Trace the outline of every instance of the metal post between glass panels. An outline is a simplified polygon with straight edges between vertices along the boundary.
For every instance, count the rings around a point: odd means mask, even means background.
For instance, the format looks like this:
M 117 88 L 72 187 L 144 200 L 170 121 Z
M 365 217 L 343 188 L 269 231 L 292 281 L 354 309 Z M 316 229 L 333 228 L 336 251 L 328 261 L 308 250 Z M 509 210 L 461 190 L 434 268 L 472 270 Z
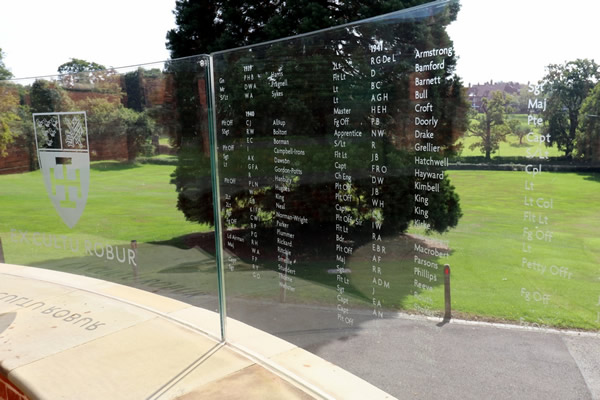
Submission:
M 214 106 L 215 92 L 214 72 L 212 55 L 209 55 L 207 68 L 209 72 L 208 77 L 209 86 L 207 103 L 209 108 L 208 119 L 210 146 L 211 172 L 213 203 L 215 233 L 215 252 L 218 282 L 218 295 L 221 335 L 221 342 L 227 341 L 227 322 L 226 295 L 224 279 L 223 250 L 221 236 L 221 219 L 220 194 L 218 182 L 218 167 L 216 133 L 216 111 Z

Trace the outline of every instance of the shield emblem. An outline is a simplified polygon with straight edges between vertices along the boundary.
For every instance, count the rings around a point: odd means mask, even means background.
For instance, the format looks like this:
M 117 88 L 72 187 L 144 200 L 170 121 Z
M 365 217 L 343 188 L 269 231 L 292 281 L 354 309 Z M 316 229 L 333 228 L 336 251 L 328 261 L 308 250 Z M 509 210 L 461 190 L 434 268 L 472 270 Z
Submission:
M 90 166 L 86 112 L 33 113 L 33 118 L 38 159 L 47 192 L 54 207 L 66 225 L 72 228 L 77 224 L 84 210 L 87 201 L 90 177 Z

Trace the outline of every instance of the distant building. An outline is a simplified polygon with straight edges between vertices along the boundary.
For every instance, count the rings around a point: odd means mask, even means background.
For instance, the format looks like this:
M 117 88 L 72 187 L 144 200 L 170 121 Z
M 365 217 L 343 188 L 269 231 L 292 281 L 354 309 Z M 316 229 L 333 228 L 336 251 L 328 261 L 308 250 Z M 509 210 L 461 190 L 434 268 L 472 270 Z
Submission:
M 527 85 L 514 82 L 495 82 L 492 81 L 482 84 L 469 85 L 467 89 L 467 96 L 473 108 L 479 110 L 483 98 L 491 98 L 491 93 L 495 91 L 500 91 L 507 94 L 516 96 L 519 95 L 521 88 Z

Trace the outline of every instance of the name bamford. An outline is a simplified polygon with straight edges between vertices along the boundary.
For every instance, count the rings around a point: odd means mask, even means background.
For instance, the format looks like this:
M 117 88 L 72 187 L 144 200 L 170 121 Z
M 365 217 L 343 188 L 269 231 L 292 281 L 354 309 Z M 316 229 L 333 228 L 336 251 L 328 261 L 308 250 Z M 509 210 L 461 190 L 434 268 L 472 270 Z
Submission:
M 427 64 L 415 64 L 415 71 L 418 72 L 425 72 L 439 70 L 443 70 L 445 67 L 445 60 L 443 59 L 442 61 L 438 63 L 434 63 L 433 59 L 432 61 L 431 61 Z

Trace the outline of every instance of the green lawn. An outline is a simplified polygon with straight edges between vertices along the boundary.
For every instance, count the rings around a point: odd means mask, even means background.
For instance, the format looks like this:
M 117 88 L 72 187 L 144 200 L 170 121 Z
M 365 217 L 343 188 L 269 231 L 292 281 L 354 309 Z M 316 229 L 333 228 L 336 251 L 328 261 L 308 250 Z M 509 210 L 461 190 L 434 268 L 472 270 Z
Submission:
M 452 266 L 452 295 L 454 309 L 470 314 L 517 320 L 522 317 L 528 321 L 546 325 L 592 329 L 600 328 L 597 316 L 600 291 L 600 174 L 546 173 L 536 177 L 534 192 L 525 190 L 525 180 L 532 180 L 523 172 L 471 171 L 448 171 L 449 175 L 459 194 L 464 215 L 457 228 L 445 235 L 453 252 L 447 261 Z M 536 198 L 553 199 L 553 208 L 546 210 L 524 205 L 524 197 L 530 193 Z M 523 213 L 528 210 L 537 211 L 548 217 L 548 225 L 527 222 Z M 523 233 L 525 227 L 530 230 L 548 231 L 552 233 L 551 239 L 527 240 Z M 547 305 L 535 300 L 526 301 L 521 289 L 551 296 Z M 547 266 L 545 273 L 528 268 L 522 259 Z M 568 268 L 572 276 L 563 277 L 553 266 Z M 532 247 L 531 252 L 523 252 L 524 244 Z M 440 286 L 437 298 L 443 297 Z
M 381 262 L 381 276 L 373 273 L 371 242 L 358 245 L 347 261 L 349 283 L 344 294 L 350 301 L 350 309 L 372 310 L 373 297 L 381 302 L 381 311 L 411 310 L 418 306 L 443 311 L 443 263 L 452 267 L 452 294 L 453 310 L 463 316 L 496 320 L 524 321 L 544 325 L 597 330 L 600 292 L 600 174 L 543 173 L 535 178 L 535 191 L 527 191 L 524 184 L 532 178 L 524 172 L 484 171 L 446 171 L 460 196 L 463 216 L 456 228 L 445 234 L 431 237 L 449 241 L 449 258 L 421 257 L 440 264 L 430 293 L 414 287 L 414 243 L 428 244 L 423 232 L 411 228 L 407 235 L 384 238 L 379 244 L 387 246 Z M 48 198 L 39 172 L 0 176 L 0 233 L 7 262 L 44 267 L 88 275 L 154 290 L 162 288 L 184 294 L 216 293 L 216 272 L 213 255 L 183 240 L 190 235 L 208 231 L 208 226 L 187 222 L 176 208 L 177 193 L 169 182 L 173 165 L 93 163 L 89 199 L 81 221 L 71 230 L 63 224 Z M 286 293 L 286 301 L 334 306 L 338 303 L 336 263 L 329 254 L 306 257 L 298 252 L 292 286 L 297 290 Z M 247 259 L 239 259 L 234 272 L 226 272 L 228 295 L 277 300 L 282 298 L 276 259 L 262 259 L 259 280 Z M 66 247 L 61 240 L 95 243 L 102 245 L 128 249 L 132 240 L 138 240 L 137 271 L 129 262 L 119 263 L 89 251 L 82 245 L 75 251 Z M 524 200 L 527 193 L 553 201 L 553 209 L 539 209 L 526 206 Z M 552 233 L 551 240 L 526 240 L 524 228 L 535 231 L 536 227 Z M 526 210 L 536 210 L 549 219 L 547 226 L 524 221 Z M 523 258 L 546 266 L 544 273 L 528 267 Z M 371 281 L 377 276 L 389 283 L 389 289 L 377 287 Z M 536 301 L 538 294 L 547 296 L 548 302 Z M 523 253 L 523 245 L 532 246 L 529 253 Z M 34 242 L 34 231 L 43 235 Z M 562 268 L 566 276 L 554 273 Z M 334 243 L 321 243 L 329 249 Z
M 528 149 L 534 150 L 540 144 L 533 142 L 528 142 L 527 137 L 523 138 L 521 145 L 519 142 L 519 138 L 513 134 L 506 136 L 505 141 L 500 142 L 498 151 L 492 154 L 492 158 L 503 157 L 523 157 Z M 484 155 L 480 149 L 470 149 L 470 145 L 471 145 L 481 139 L 469 135 L 468 131 L 458 143 L 462 144 L 463 148 L 460 155 L 464 157 L 476 156 L 480 156 Z M 544 152 L 548 150 L 548 157 L 557 157 L 564 156 L 564 152 L 560 151 L 555 145 L 548 147 L 542 145 Z M 512 114 L 507 117 L 510 119 L 518 119 L 523 125 L 527 125 L 527 116 L 524 114 Z M 538 128 L 531 127 L 534 133 L 538 134 L 540 133 Z
M 159 144 L 163 146 L 166 146 L 171 147 L 170 142 L 170 138 L 168 137 L 162 137 L 160 138 L 159 139 Z
M 600 291 L 600 209 L 600 174 L 543 173 L 535 178 L 534 198 L 552 199 L 553 209 L 535 209 L 549 219 L 546 226 L 526 221 L 524 212 L 534 209 L 525 205 L 525 181 L 531 178 L 524 172 L 484 171 L 447 171 L 459 194 L 464 215 L 456 228 L 443 235 L 426 236 L 423 231 L 412 229 L 406 235 L 384 238 L 379 244 L 386 246 L 386 254 L 377 266 L 381 267 L 382 275 L 373 275 L 371 241 L 358 247 L 347 261 L 349 283 L 344 294 L 350 298 L 350 309 L 372 310 L 373 297 L 382 303 L 382 311 L 411 310 L 424 307 L 438 314 L 444 309 L 443 264 L 448 263 L 451 267 L 452 304 L 455 314 L 468 318 L 531 323 L 540 325 L 597 330 L 600 326 L 597 320 Z M 331 272 L 337 263 L 331 257 L 297 261 L 293 285 L 297 291 L 287 294 L 289 302 L 337 305 L 336 274 Z M 228 293 L 237 296 L 277 299 L 280 295 L 275 262 L 264 263 L 261 280 L 253 279 L 249 261 L 238 263 L 235 273 L 227 272 Z M 448 241 L 450 257 L 441 259 L 419 255 L 440 265 L 434 281 L 419 280 L 432 286 L 431 293 L 414 287 L 415 243 L 425 244 L 428 237 Z M 524 234 L 524 228 L 535 231 L 536 227 L 551 234 L 541 240 L 528 240 Z M 373 277 L 380 277 L 390 284 L 388 290 L 372 284 Z M 546 266 L 544 271 L 528 268 L 528 262 Z M 532 246 L 528 253 L 523 252 L 524 246 Z
M 78 224 L 72 230 L 64 225 L 52 205 L 46 192 L 40 171 L 22 174 L 0 176 L 2 191 L 0 195 L 0 232 L 7 233 L 12 228 L 23 230 L 42 232 L 53 232 L 59 234 L 90 234 L 108 239 L 128 242 L 135 239 L 141 242 L 166 240 L 189 233 L 208 230 L 208 226 L 201 226 L 186 221 L 182 213 L 176 209 L 177 195 L 174 185 L 169 184 L 174 167 L 167 165 L 135 164 L 111 162 L 95 162 L 91 166 L 89 196 L 84 213 Z
M 174 167 L 169 165 L 135 164 L 111 162 L 95 162 L 91 168 L 89 197 L 81 219 L 73 229 L 69 229 L 62 221 L 48 198 L 40 171 L 21 174 L 0 176 L 0 234 L 7 263 L 37 266 L 98 277 L 126 284 L 138 284 L 148 288 L 178 285 L 196 292 L 216 292 L 216 272 L 213 256 L 194 248 L 185 249 L 182 242 L 186 235 L 207 231 L 210 227 L 186 221 L 182 213 L 176 208 L 177 196 L 174 185 L 169 184 Z M 136 260 L 138 277 L 134 280 L 134 268 L 128 257 L 132 239 L 138 242 Z M 201 272 L 211 276 L 207 279 L 199 279 L 197 274 L 187 274 L 181 272 Z M 117 262 L 117 252 L 125 262 Z M 109 254 L 108 247 L 112 248 L 113 258 Z

